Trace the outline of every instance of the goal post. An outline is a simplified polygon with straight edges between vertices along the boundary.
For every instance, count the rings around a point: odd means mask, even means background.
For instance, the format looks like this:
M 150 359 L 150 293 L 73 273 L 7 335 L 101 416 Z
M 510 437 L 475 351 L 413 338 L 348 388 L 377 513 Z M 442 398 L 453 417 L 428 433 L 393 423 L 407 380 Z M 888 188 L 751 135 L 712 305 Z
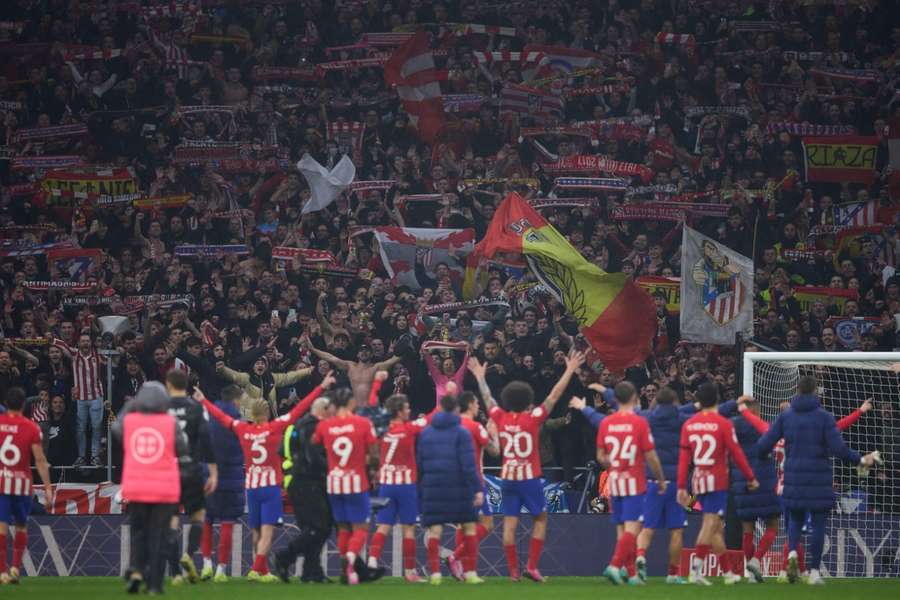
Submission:
M 862 453 L 880 449 L 885 459 L 885 465 L 876 469 L 867 477 L 859 477 L 855 466 L 834 460 L 834 487 L 837 500 L 829 522 L 823 559 L 824 573 L 836 577 L 900 577 L 900 484 L 897 474 L 900 469 L 900 379 L 891 366 L 900 362 L 900 352 L 745 352 L 743 356 L 743 393 L 751 395 L 758 401 L 761 418 L 773 422 L 782 409 L 782 405 L 797 394 L 797 385 L 801 376 L 816 376 L 822 406 L 838 419 L 850 414 L 868 399 L 873 399 L 874 408 L 841 434 L 848 446 Z M 779 568 L 784 532 L 780 530 L 778 539 L 768 557 L 767 575 L 775 575 Z

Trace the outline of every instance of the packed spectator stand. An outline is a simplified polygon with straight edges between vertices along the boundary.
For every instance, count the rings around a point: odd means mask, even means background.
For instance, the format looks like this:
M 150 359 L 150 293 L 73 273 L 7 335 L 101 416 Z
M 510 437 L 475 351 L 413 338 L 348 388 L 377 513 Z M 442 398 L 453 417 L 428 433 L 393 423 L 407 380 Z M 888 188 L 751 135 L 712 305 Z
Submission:
M 590 261 L 606 271 L 625 273 L 654 295 L 658 324 L 651 357 L 623 373 L 612 373 L 596 361 L 584 366 L 568 392 L 596 401 L 588 383 L 612 384 L 624 377 L 637 384 L 646 407 L 662 385 L 672 386 L 687 402 L 700 384 L 714 381 L 727 399 L 738 394 L 736 348 L 680 343 L 677 299 L 682 222 L 755 259 L 754 344 L 779 351 L 894 350 L 900 310 L 897 215 L 896 137 L 900 137 L 897 1 L 775 1 L 771 2 L 566 0 L 504 2 L 203 0 L 196 2 L 11 0 L 0 5 L 0 106 L 6 133 L 0 165 L 0 284 L 4 301 L 0 391 L 21 383 L 32 398 L 27 413 L 43 426 L 50 462 L 59 481 L 105 480 L 107 422 L 145 380 L 161 380 L 172 367 L 186 368 L 211 399 L 229 381 L 282 414 L 329 372 L 323 353 L 341 360 L 352 384 L 358 366 L 391 361 L 381 400 L 399 389 L 409 394 L 417 414 L 434 409 L 435 385 L 456 378 L 476 390 L 463 365 L 469 353 L 486 361 L 493 395 L 512 379 L 526 380 L 541 398 L 557 380 L 568 348 L 583 343 L 574 321 L 521 264 L 496 264 L 476 305 L 464 305 L 463 257 L 438 262 L 430 244 L 413 238 L 415 265 L 406 264 L 402 282 L 372 227 L 469 229 L 481 240 L 499 202 L 511 190 L 527 198 Z M 425 141 L 425 118 L 412 116 L 386 78 L 386 61 L 417 31 L 427 32 L 443 97 L 441 124 Z M 593 431 L 582 415 L 560 401 L 542 436 L 542 456 L 552 478 L 570 483 L 594 455 Z M 805 162 L 807 136 L 877 137 L 871 177 L 849 182 L 821 181 Z M 311 192 L 295 165 L 306 153 L 331 170 L 346 153 L 355 163 L 357 183 L 322 210 L 300 214 Z M 886 470 L 897 470 L 900 407 L 895 397 L 879 404 Z M 128 315 L 129 331 L 115 338 L 112 392 L 108 394 L 98 316 Z M 385 414 L 376 406 L 365 411 L 383 426 Z M 595 175 L 601 162 L 617 180 Z M 581 162 L 594 174 L 566 167 Z

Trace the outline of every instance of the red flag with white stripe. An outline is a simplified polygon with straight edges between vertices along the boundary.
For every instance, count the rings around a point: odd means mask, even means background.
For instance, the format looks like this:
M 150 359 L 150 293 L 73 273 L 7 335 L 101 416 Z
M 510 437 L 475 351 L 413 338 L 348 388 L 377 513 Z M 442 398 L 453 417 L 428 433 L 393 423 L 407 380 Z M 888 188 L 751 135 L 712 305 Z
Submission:
M 395 85 L 405 111 L 410 114 L 411 122 L 417 127 L 420 137 L 427 142 L 432 143 L 444 124 L 444 114 L 442 94 L 439 83 L 441 78 L 435 66 L 433 53 L 428 42 L 427 34 L 423 31 L 419 31 L 395 51 L 384 66 L 385 81 L 389 85 Z

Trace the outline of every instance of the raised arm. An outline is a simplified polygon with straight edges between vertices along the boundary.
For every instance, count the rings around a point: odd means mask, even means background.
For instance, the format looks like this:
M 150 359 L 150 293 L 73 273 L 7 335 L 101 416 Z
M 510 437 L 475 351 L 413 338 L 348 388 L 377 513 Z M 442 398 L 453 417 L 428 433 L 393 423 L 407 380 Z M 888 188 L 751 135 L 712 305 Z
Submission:
M 393 356 L 383 361 L 374 364 L 376 371 L 388 371 L 396 364 L 403 359 L 399 356 Z
M 587 405 L 584 398 L 574 397 L 569 401 L 569 408 L 579 410 L 589 421 L 591 425 L 595 429 L 599 427 L 605 417 L 605 415 Z
M 733 426 L 729 421 L 728 425 L 724 433 L 725 442 L 731 456 L 732 460 L 739 469 L 744 475 L 747 480 L 751 482 L 750 487 L 756 487 L 751 484 L 755 481 L 755 476 L 745 454 L 737 441 Z M 757 481 L 756 486 L 759 486 Z
M 825 421 L 825 438 L 830 454 L 848 463 L 859 464 L 862 458 L 860 454 L 846 445 L 834 421 L 833 416 L 827 413 Z
M 278 387 L 282 387 L 294 384 L 295 383 L 310 375 L 313 371 L 313 367 L 305 367 L 305 368 L 278 374 L 273 374 L 273 380 L 277 388 Z
M 859 408 L 853 411 L 853 412 L 837 421 L 836 425 L 839 431 L 844 431 L 857 422 L 865 413 L 870 411 L 873 407 L 873 400 L 867 398 Z
M 566 367 L 560 379 L 551 390 L 543 404 L 544 410 L 549 414 L 552 410 L 560 398 L 570 382 L 573 375 L 577 370 L 585 361 L 585 356 L 582 352 L 572 350 L 566 358 Z
M 224 428 L 231 430 L 237 421 L 216 406 L 206 398 L 202 391 L 196 389 L 193 395 L 194 399 L 202 403 L 208 414 L 218 421 Z
M 325 377 L 319 386 L 315 388 L 301 401 L 290 410 L 292 411 L 278 418 L 289 423 L 293 423 L 307 412 L 314 402 L 324 391 L 328 389 L 334 384 L 335 380 L 333 372 L 329 372 Z
M 374 407 L 378 405 L 379 394 L 385 380 L 388 378 L 389 374 L 387 371 L 377 371 L 371 387 L 368 400 L 368 404 L 370 407 Z
M 767 456 L 775 445 L 783 436 L 783 413 L 769 426 L 767 431 L 763 435 L 757 442 L 756 447 L 759 457 Z
M 336 367 L 344 371 L 348 371 L 352 363 L 348 361 L 339 358 L 325 351 L 315 348 L 310 339 L 307 337 L 307 343 L 310 350 L 320 358 L 330 363 Z
M 479 388 L 479 391 L 485 404 L 485 410 L 489 413 L 497 404 L 486 381 L 486 365 L 482 363 L 475 357 L 471 357 L 467 363 L 467 368 L 475 378 Z

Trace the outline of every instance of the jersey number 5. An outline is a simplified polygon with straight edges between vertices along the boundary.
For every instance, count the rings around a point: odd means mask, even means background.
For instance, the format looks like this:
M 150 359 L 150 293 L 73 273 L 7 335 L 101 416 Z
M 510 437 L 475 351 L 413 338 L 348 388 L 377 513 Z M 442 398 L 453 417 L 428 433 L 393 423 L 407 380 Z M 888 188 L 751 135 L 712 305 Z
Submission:
M 268 452 L 264 444 L 261 440 L 253 440 L 251 447 L 252 455 L 253 453 L 252 460 L 253 464 L 258 465 L 262 464 L 268 459 Z

